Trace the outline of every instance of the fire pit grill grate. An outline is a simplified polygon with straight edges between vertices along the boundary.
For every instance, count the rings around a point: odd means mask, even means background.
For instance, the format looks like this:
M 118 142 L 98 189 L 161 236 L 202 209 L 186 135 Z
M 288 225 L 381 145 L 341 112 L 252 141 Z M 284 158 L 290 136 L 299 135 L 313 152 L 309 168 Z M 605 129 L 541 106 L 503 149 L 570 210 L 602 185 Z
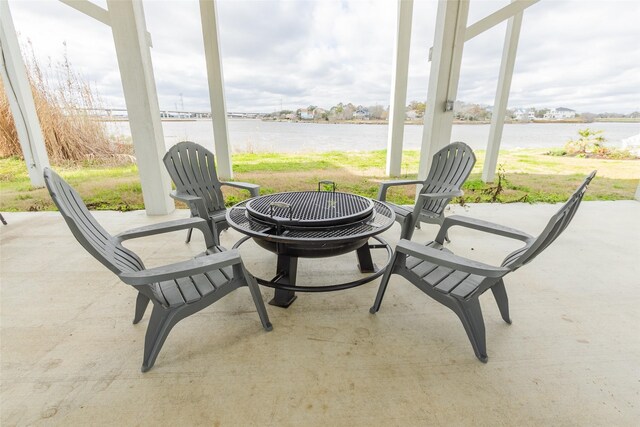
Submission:
M 301 226 L 305 227 L 334 226 L 353 223 L 366 218 L 373 212 L 373 204 L 372 200 L 353 194 L 319 191 L 305 191 L 303 192 L 292 192 L 272 194 L 253 199 L 247 202 L 246 207 L 247 213 L 251 218 L 273 224 Z

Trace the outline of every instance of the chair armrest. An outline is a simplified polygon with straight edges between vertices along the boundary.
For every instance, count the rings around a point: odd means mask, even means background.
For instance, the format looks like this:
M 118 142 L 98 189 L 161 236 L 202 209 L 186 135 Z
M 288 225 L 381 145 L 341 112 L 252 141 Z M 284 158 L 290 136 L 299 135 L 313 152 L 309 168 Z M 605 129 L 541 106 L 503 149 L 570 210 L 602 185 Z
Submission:
M 231 250 L 223 252 L 201 257 L 194 258 L 189 260 L 144 270 L 131 272 L 124 272 L 118 275 L 122 281 L 130 285 L 136 286 L 145 285 L 158 282 L 183 278 L 222 268 L 231 265 L 241 263 L 240 254 L 235 250 Z
M 198 217 L 192 217 L 194 218 L 182 219 L 159 223 L 128 230 L 117 235 L 114 237 L 120 242 L 131 239 L 166 233 L 186 229 L 196 228 L 203 232 L 207 248 L 211 248 L 217 244 L 212 233 L 209 225 L 207 221 Z
M 190 207 L 195 206 L 198 213 L 198 216 L 204 219 L 208 219 L 208 212 L 205 205 L 204 201 L 201 197 L 192 195 L 185 193 L 181 193 L 174 190 L 170 192 L 170 197 L 183 202 L 189 205 Z
M 386 201 L 386 194 L 389 188 L 393 186 L 397 186 L 415 184 L 423 184 L 425 180 L 397 180 L 393 181 L 388 181 L 380 183 L 379 190 L 377 198 L 380 201 Z
M 417 222 L 421 211 L 424 204 L 430 200 L 437 199 L 451 198 L 464 195 L 463 190 L 454 190 L 450 191 L 441 193 L 423 193 L 418 195 L 418 200 L 422 203 L 417 203 L 414 205 L 410 220 L 411 222 L 410 226 L 413 228 Z
M 435 199 L 450 198 L 462 196 L 465 194 L 462 190 L 453 190 L 455 191 L 451 191 L 440 193 L 423 193 L 418 195 L 419 200 L 420 199 Z
M 528 243 L 535 238 L 534 237 L 522 231 L 490 222 L 468 217 L 457 215 L 453 215 L 446 218 L 443 223 L 435 240 L 442 245 L 448 229 L 453 226 L 460 226 L 518 240 Z
M 408 255 L 443 266 L 473 274 L 480 275 L 485 277 L 500 278 L 512 270 L 504 267 L 496 267 L 491 265 L 461 257 L 454 254 L 419 244 L 405 239 L 401 239 L 396 248 L 397 252 Z
M 241 182 L 229 181 L 231 182 L 221 182 L 221 185 L 226 185 L 228 186 L 242 189 L 247 190 L 250 192 L 251 197 L 258 197 L 259 195 L 260 186 L 256 184 Z

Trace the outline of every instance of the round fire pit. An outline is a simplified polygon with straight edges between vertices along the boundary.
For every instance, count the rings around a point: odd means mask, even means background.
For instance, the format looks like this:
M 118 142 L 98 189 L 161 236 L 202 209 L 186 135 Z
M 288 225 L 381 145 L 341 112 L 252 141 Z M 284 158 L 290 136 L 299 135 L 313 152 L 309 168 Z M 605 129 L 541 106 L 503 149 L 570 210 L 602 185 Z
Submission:
M 385 241 L 376 236 L 392 226 L 395 218 L 394 212 L 384 203 L 357 195 L 333 191 L 303 191 L 297 192 L 279 193 L 257 197 L 237 204 L 227 211 L 227 221 L 231 227 L 247 235 L 233 247 L 236 248 L 249 238 L 253 239 L 258 245 L 278 255 L 277 276 L 270 281 L 258 278 L 259 283 L 276 288 L 276 296 L 272 304 L 286 307 L 295 299 L 294 291 L 318 292 L 344 289 L 366 283 L 383 273 L 377 270 L 371 259 L 370 248 L 386 248 L 389 255 L 391 251 Z M 352 282 L 336 285 L 311 287 L 305 286 L 295 286 L 295 276 L 298 257 L 309 258 L 320 258 L 340 255 L 357 250 L 360 272 L 374 273 L 365 278 Z M 368 240 L 372 237 L 381 244 L 369 245 Z M 279 295 L 278 290 L 286 292 L 286 296 Z
M 369 238 L 386 230 L 394 223 L 394 212 L 383 203 L 352 194 L 337 192 L 306 191 L 302 192 L 278 193 L 254 198 L 236 205 L 227 212 L 227 220 L 232 227 L 252 237 L 257 244 L 274 253 L 297 257 L 316 258 L 335 256 L 350 252 L 366 244 Z

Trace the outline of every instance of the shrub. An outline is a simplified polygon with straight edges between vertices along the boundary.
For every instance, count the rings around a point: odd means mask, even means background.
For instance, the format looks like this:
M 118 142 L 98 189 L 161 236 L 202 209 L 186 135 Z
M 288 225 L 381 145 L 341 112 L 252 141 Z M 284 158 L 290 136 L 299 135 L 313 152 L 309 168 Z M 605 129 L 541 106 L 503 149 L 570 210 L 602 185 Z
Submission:
M 609 153 L 609 148 L 605 146 L 606 139 L 604 138 L 602 130 L 593 130 L 589 128 L 579 129 L 577 133 L 581 136 L 576 140 L 571 139 L 565 144 L 565 149 L 569 155 L 585 155 L 594 154 L 600 156 L 605 156 Z
M 582 158 L 593 158 L 591 157 L 610 159 L 636 159 L 637 157 L 628 150 L 624 150 L 606 146 L 606 141 L 602 130 L 593 130 L 588 128 L 578 130 L 579 138 L 575 140 L 571 139 L 565 144 L 564 148 L 557 148 L 551 149 L 545 154 L 553 156 L 570 156 Z

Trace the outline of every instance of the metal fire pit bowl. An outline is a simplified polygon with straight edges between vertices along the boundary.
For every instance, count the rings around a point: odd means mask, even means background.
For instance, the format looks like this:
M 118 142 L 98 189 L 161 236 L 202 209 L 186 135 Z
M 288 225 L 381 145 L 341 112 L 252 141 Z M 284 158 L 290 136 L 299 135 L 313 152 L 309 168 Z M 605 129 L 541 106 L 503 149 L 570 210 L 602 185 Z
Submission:
M 303 192 L 278 193 L 254 198 L 236 205 L 227 212 L 227 219 L 230 226 L 252 237 L 257 244 L 273 253 L 306 258 L 318 258 L 339 255 L 350 252 L 366 244 L 369 238 L 386 230 L 393 224 L 394 212 L 383 203 L 352 194 L 336 192 L 307 191 Z
M 303 191 L 271 194 L 254 198 L 238 203 L 227 211 L 227 221 L 231 227 L 247 235 L 233 246 L 238 247 L 251 237 L 260 246 L 278 255 L 277 277 L 269 281 L 257 278 L 260 284 L 276 288 L 276 296 L 272 304 L 287 307 L 295 298 L 294 291 L 318 292 L 345 289 L 366 283 L 380 276 L 383 270 L 378 270 L 371 260 L 370 248 L 386 248 L 390 259 L 392 251 L 384 240 L 376 236 L 392 226 L 395 218 L 394 212 L 384 203 L 357 195 L 332 191 Z M 298 257 L 309 258 L 320 258 L 340 255 L 357 250 L 360 272 L 374 273 L 365 278 L 344 284 L 312 287 L 294 285 Z M 368 245 L 369 238 L 377 240 L 379 244 Z M 284 301 L 283 292 L 288 300 Z

